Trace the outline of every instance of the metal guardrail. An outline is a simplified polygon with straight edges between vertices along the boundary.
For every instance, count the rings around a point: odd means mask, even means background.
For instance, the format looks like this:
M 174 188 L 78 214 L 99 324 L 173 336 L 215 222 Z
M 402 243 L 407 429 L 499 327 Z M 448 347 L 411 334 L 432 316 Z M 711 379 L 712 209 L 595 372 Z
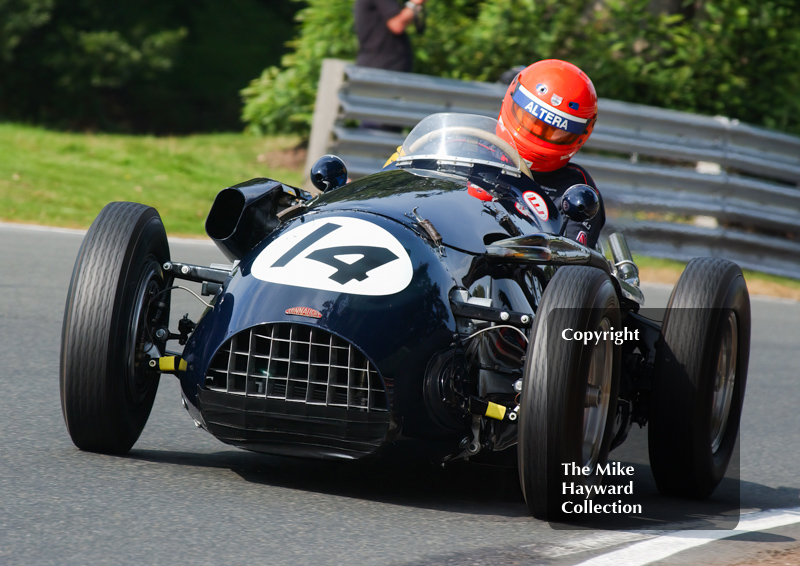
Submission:
M 758 128 L 723 117 L 709 117 L 600 98 L 597 124 L 593 134 L 574 161 L 588 168 L 605 198 L 609 227 L 625 233 L 635 254 L 684 260 L 699 256 L 726 257 L 746 268 L 800 279 L 800 138 Z M 351 124 L 362 123 L 410 128 L 429 114 L 447 111 L 497 116 L 507 85 L 463 81 L 359 67 L 337 60 L 324 61 L 310 141 L 308 168 L 319 155 L 332 152 L 343 158 L 353 179 L 378 171 L 404 139 L 404 134 Z

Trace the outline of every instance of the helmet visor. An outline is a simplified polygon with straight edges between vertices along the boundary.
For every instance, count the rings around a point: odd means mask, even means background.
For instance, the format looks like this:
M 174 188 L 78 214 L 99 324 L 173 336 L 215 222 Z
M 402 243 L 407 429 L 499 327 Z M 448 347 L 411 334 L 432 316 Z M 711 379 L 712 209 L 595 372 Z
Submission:
M 511 114 L 515 123 L 509 124 L 510 127 L 518 131 L 524 131 L 544 141 L 558 145 L 570 145 L 576 143 L 583 134 L 587 125 L 588 119 L 577 117 L 558 109 L 535 96 L 519 83 L 512 97 Z M 554 99 L 559 97 L 553 95 Z

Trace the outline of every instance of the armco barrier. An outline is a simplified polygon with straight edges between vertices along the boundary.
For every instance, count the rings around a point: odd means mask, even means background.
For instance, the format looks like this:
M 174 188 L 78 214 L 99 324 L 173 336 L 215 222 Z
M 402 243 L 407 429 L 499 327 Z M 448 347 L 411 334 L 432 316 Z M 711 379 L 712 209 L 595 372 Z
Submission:
M 728 118 L 703 116 L 600 98 L 598 120 L 593 135 L 574 161 L 588 168 L 605 197 L 609 228 L 626 233 L 633 253 L 684 260 L 699 256 L 726 257 L 746 268 L 800 279 L 800 138 L 753 127 Z M 307 169 L 323 153 L 333 153 L 343 158 L 353 179 L 376 172 L 401 143 L 405 135 L 352 124 L 366 123 L 411 128 L 427 115 L 438 112 L 458 112 L 497 116 L 506 85 L 463 81 L 359 67 L 332 58 L 323 64 L 311 135 Z

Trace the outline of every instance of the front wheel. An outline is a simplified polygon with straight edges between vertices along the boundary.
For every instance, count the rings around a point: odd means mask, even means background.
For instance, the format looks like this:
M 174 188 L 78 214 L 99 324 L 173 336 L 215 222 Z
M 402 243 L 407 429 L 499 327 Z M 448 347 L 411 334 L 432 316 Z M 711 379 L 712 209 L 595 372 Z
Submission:
M 744 398 L 749 357 L 750 331 L 750 306 L 748 292 L 740 267 L 725 259 L 697 258 L 688 264 L 675 287 L 669 301 L 663 325 L 663 343 L 658 353 L 653 381 L 648 439 L 651 468 L 659 491 L 668 495 L 696 498 L 708 497 L 724 477 L 735 448 Z
M 565 500 L 560 487 L 565 480 L 590 485 L 598 483 L 597 467 L 606 463 L 609 451 L 619 388 L 621 349 L 609 335 L 621 327 L 618 297 L 612 282 L 607 274 L 595 268 L 568 266 L 559 269 L 547 287 L 537 312 L 525 364 L 520 416 L 518 447 L 520 481 L 530 512 L 538 518 L 551 520 L 564 517 L 562 506 Z M 600 332 L 601 339 L 587 343 L 573 339 L 577 332 Z M 591 469 L 589 476 L 578 475 L 572 467 L 565 473 L 564 464 Z
M 62 410 L 70 436 L 77 447 L 87 451 L 121 454 L 128 452 L 142 432 L 154 402 L 159 380 L 158 374 L 149 370 L 148 359 L 163 354 L 163 344 L 155 339 L 153 329 L 167 326 L 169 317 L 169 298 L 162 267 L 170 258 L 166 234 L 157 210 L 135 203 L 113 202 L 102 210 L 85 236 L 76 261 L 68 294 L 62 331 L 60 370 L 60 387 Z

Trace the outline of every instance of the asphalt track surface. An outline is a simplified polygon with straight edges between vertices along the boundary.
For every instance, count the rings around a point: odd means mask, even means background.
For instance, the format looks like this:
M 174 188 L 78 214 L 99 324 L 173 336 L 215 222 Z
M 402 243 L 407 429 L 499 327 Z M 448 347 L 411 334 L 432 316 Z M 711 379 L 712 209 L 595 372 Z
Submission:
M 653 545 L 672 545 L 670 538 L 613 531 L 560 531 L 529 517 L 514 478 L 505 471 L 456 465 L 442 469 L 399 462 L 331 463 L 274 458 L 230 448 L 196 427 L 181 406 L 176 379 L 164 376 L 148 425 L 130 455 L 115 457 L 80 452 L 72 444 L 62 420 L 58 387 L 58 364 L 63 307 L 81 232 L 36 229 L 0 224 L 0 560 L 0 564 L 376 564 L 512 564 L 645 563 L 661 556 L 660 564 L 733 564 L 756 553 L 800 546 L 800 456 L 800 387 L 797 374 L 799 303 L 753 298 L 754 322 L 749 381 L 741 434 L 741 505 L 766 527 L 719 540 L 710 539 L 671 556 L 652 552 Z M 172 241 L 173 259 L 206 264 L 224 260 L 213 246 L 200 242 Z M 186 294 L 176 295 L 173 312 L 198 314 L 200 304 Z M 664 304 L 669 292 L 665 287 L 644 287 L 650 305 Z M 759 510 L 786 509 L 782 520 L 764 523 Z

